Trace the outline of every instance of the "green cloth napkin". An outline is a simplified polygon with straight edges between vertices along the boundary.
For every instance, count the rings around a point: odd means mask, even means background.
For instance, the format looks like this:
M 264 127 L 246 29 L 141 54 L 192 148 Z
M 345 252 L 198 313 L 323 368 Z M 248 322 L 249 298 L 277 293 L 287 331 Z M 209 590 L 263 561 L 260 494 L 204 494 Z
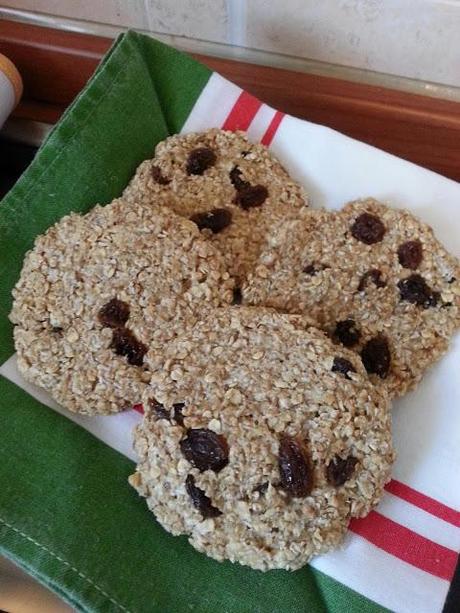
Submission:
M 0 376 L 0 551 L 48 586 L 80 611 L 192 611 L 227 612 L 380 611 L 378 606 L 321 573 L 307 567 L 296 572 L 273 571 L 266 574 L 228 563 L 220 564 L 196 552 L 183 537 L 171 537 L 156 522 L 143 501 L 126 482 L 134 464 L 66 418 L 45 407 L 8 380 Z M 106 203 L 119 196 L 139 162 L 153 155 L 155 144 L 180 129 L 212 72 L 185 55 L 148 37 L 129 31 L 117 40 L 82 93 L 70 107 L 38 153 L 33 163 L 0 205 L 0 365 L 13 355 L 12 327 L 7 318 L 11 305 L 11 290 L 18 279 L 24 255 L 38 235 L 70 211 L 87 211 L 96 203 Z

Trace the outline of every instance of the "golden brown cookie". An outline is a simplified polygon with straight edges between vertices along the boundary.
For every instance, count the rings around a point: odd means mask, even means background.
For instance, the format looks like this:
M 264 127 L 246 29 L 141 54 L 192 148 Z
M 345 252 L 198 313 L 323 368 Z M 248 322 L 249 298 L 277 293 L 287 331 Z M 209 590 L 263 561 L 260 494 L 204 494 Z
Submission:
M 340 544 L 351 517 L 366 515 L 379 500 L 389 476 L 393 457 L 388 397 L 385 391 L 372 385 L 357 355 L 334 344 L 317 328 L 304 328 L 302 318 L 284 315 L 269 310 L 237 307 L 217 310 L 168 346 L 165 356 L 148 355 L 153 376 L 144 396 L 145 417 L 135 432 L 135 449 L 140 459 L 135 473 L 130 480 L 164 528 L 176 535 L 187 534 L 192 546 L 218 560 L 228 559 L 262 570 L 276 568 L 297 569 L 315 555 Z
M 307 219 L 288 222 L 274 235 L 242 289 L 243 303 L 269 306 L 295 313 L 304 313 L 313 318 L 335 341 L 359 353 L 372 381 L 384 384 L 391 396 L 402 395 L 419 381 L 425 371 L 447 350 L 450 338 L 460 323 L 460 270 L 458 260 L 447 252 L 435 237 L 432 229 L 407 211 L 390 208 L 372 199 L 352 202 L 338 212 L 312 211 Z
M 33 248 L 26 256 L 20 279 L 15 289 L 11 321 L 15 324 L 14 333 L 19 368 L 26 379 L 49 391 L 56 401 L 72 411 L 90 414 L 120 411 L 139 401 L 144 387 L 150 376 L 145 360 L 147 349 L 161 352 L 165 344 L 210 308 L 231 302 L 233 286 L 219 252 L 201 236 L 195 225 L 164 208 L 138 205 L 117 200 L 104 207 L 97 206 L 85 216 L 73 214 L 65 217 L 36 240 Z
M 212 129 L 202 133 L 172 136 L 157 146 L 154 159 L 142 163 L 124 194 L 126 199 L 138 202 L 161 202 L 182 216 L 192 219 L 205 235 L 223 254 L 230 273 L 239 281 L 243 280 L 254 264 L 270 235 L 287 220 L 297 218 L 306 210 L 306 196 L 301 187 L 293 180 L 264 145 L 249 143 L 244 133 Z

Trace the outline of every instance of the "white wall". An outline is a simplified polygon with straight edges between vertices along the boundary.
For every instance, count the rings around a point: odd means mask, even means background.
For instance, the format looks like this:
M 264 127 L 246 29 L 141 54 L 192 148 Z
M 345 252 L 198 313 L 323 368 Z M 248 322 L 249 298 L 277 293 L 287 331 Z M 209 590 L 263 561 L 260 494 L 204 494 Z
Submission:
M 2 6 L 97 23 L 136 28 L 153 32 L 240 46 L 240 57 L 245 58 L 245 49 L 255 49 L 379 72 L 452 86 L 460 86 L 460 0 L 84 0 L 2 0 Z

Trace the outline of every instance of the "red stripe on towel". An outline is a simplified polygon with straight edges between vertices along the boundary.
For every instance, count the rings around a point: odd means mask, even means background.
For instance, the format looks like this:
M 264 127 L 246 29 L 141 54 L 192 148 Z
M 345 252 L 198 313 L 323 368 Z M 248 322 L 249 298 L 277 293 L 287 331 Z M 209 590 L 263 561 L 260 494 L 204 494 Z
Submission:
M 270 145 L 279 127 L 279 126 L 285 115 L 285 114 L 277 110 L 271 121 L 264 135 L 261 140 L 261 143 L 266 146 Z
M 243 91 L 238 98 L 222 126 L 222 129 L 234 131 L 239 130 L 247 130 L 252 122 L 255 116 L 262 104 L 259 100 L 250 94 Z
M 458 556 L 456 552 L 434 542 L 399 524 L 373 510 L 367 517 L 360 519 L 355 519 L 350 522 L 350 531 L 364 538 L 371 543 L 381 549 L 405 562 L 426 572 L 445 580 L 450 581 L 454 574 Z
M 386 486 L 385 489 L 392 494 L 443 520 L 457 527 L 460 527 L 460 512 L 440 502 L 421 493 L 405 484 L 395 480 L 391 480 Z

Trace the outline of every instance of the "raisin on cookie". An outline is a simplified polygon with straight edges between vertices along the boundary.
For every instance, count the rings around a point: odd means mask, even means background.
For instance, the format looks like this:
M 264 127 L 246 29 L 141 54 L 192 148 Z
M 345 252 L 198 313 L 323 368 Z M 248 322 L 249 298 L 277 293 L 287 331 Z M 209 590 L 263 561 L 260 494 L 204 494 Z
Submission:
M 49 391 L 56 401 L 72 411 L 90 414 L 120 411 L 139 401 L 149 376 L 146 355 L 148 349 L 161 352 L 164 344 L 209 308 L 230 303 L 233 298 L 233 286 L 220 253 L 202 237 L 195 225 L 164 208 L 144 206 L 117 200 L 104 207 L 98 206 L 84 216 L 73 214 L 65 217 L 36 240 L 33 248 L 26 256 L 20 279 L 13 292 L 14 301 L 10 319 L 15 324 L 14 333 L 19 368 L 26 379 Z
M 357 352 L 372 380 L 386 387 L 391 396 L 399 396 L 415 386 L 427 369 L 447 350 L 450 339 L 460 323 L 460 270 L 458 260 L 447 252 L 436 238 L 431 228 L 407 211 L 390 208 L 372 199 L 351 202 L 338 212 L 310 211 L 308 219 L 289 222 L 274 235 L 241 290 L 243 304 L 265 305 L 292 312 L 309 314 L 338 343 Z
M 222 251 L 230 273 L 239 281 L 243 280 L 255 262 L 269 235 L 286 220 L 298 217 L 306 208 L 306 196 L 300 186 L 294 181 L 264 145 L 250 143 L 244 133 L 212 129 L 205 132 L 173 136 L 157 145 L 154 159 L 142 162 L 123 196 L 131 201 L 156 202 L 160 201 L 178 214 L 191 219 L 208 239 Z
M 335 547 L 341 542 L 351 517 L 365 516 L 379 500 L 389 476 L 393 458 L 388 395 L 371 384 L 357 355 L 334 344 L 322 331 L 306 326 L 302 317 L 285 315 L 261 308 L 235 307 L 217 310 L 168 346 L 165 356 L 149 355 L 152 379 L 143 396 L 145 415 L 134 436 L 139 463 L 129 482 L 143 496 L 163 527 L 174 535 L 187 534 L 193 547 L 220 561 L 226 559 L 263 570 L 276 568 L 297 569 L 313 556 Z M 174 407 L 181 405 L 179 421 Z

